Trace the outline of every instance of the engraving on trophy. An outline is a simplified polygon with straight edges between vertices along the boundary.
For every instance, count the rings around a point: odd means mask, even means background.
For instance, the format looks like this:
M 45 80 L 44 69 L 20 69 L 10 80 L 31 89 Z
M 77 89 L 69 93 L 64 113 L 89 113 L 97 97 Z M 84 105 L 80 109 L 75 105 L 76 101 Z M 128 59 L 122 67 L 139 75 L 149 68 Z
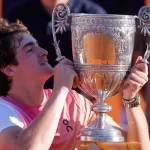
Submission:
M 101 26 L 102 25 L 106 27 L 111 27 L 116 26 L 116 25 L 121 27 L 123 26 L 127 27 L 130 26 L 134 26 L 135 24 L 135 20 L 134 22 L 133 16 L 128 16 L 128 18 L 123 17 L 125 16 L 117 15 L 113 15 L 112 19 L 109 15 L 108 17 L 105 15 L 101 15 L 101 17 L 95 15 L 89 14 L 81 15 L 83 14 L 72 14 L 73 18 L 72 19 L 72 25 L 77 24 L 79 24 L 83 26 L 84 25 L 93 25 L 91 26 L 97 25 Z
M 71 25 L 72 33 L 72 38 L 74 42 L 72 43 L 74 50 L 72 51 L 76 52 L 72 54 L 74 54 L 74 60 L 78 61 L 79 62 L 86 60 L 83 55 L 83 40 L 86 35 L 87 37 L 87 34 L 100 34 L 107 35 L 113 39 L 116 44 L 115 45 L 115 50 L 120 52 L 119 54 L 118 52 L 115 54 L 119 55 L 117 57 L 116 64 L 119 60 L 118 65 L 121 61 L 123 63 L 121 64 L 126 64 L 130 62 L 126 60 L 131 60 L 131 55 L 130 57 L 131 50 L 129 49 L 133 49 L 134 36 L 135 30 L 135 25 L 134 18 L 132 17 L 127 18 L 117 19 L 117 17 L 112 19 L 113 18 L 103 19 L 102 17 L 98 17 L 98 16 L 94 18 L 94 17 L 89 15 L 88 17 L 83 16 L 73 15 L 74 16 L 72 19 L 72 27 Z M 113 26 L 114 24 L 114 28 Z
M 130 70 L 130 66 L 123 66 L 117 65 L 119 66 L 113 65 L 100 65 L 82 65 L 74 64 L 75 69 L 76 69 L 79 74 L 81 82 L 81 85 L 86 91 L 87 92 L 94 97 L 95 97 L 98 99 L 104 99 L 107 97 L 109 97 L 116 94 L 117 93 L 122 90 L 123 86 L 123 82 L 127 71 Z

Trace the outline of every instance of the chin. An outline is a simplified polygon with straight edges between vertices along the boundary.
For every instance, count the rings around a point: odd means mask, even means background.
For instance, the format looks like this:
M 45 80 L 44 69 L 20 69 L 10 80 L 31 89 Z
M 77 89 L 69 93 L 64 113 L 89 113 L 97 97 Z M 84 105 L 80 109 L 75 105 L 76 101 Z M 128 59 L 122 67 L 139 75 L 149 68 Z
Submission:
M 54 75 L 54 71 L 52 70 L 48 70 L 44 72 L 43 76 L 45 80 L 46 81 L 51 77 Z
M 45 74 L 48 74 L 53 75 L 54 73 L 54 69 L 51 67 L 43 71 L 47 73 Z
M 54 69 L 50 66 L 48 70 L 46 72 L 52 76 L 54 73 Z
M 49 64 L 48 63 L 44 65 L 43 64 L 41 71 L 41 72 L 44 76 L 48 76 L 48 78 L 52 76 L 53 76 L 54 72 L 54 71 L 53 67 Z
M 43 66 L 46 70 L 53 71 L 53 67 L 49 64 L 47 63 L 44 65 Z

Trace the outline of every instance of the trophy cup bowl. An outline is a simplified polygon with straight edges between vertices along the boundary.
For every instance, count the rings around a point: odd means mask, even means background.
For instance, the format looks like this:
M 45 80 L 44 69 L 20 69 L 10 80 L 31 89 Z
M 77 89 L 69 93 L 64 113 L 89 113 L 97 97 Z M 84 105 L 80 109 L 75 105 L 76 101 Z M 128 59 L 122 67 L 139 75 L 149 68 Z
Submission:
M 61 3 L 56 5 L 53 11 L 52 22 L 53 26 L 52 27 L 53 32 L 54 44 L 58 58 L 56 59 L 59 61 L 64 58 L 61 54 L 59 47 L 59 42 L 57 42 L 55 34 L 59 32 L 64 33 L 62 32 L 66 30 L 64 26 L 68 25 L 67 21 L 69 15 L 72 17 L 71 29 L 72 35 L 72 51 L 73 57 L 74 67 L 79 76 L 80 80 L 80 88 L 85 92 L 96 99 L 97 101 L 91 108 L 97 115 L 96 120 L 88 127 L 83 129 L 81 134 L 80 141 L 94 141 L 117 142 L 123 142 L 124 138 L 121 134 L 120 130 L 114 127 L 112 127 L 106 119 L 107 112 L 111 111 L 111 107 L 104 101 L 109 97 L 115 95 L 123 89 L 123 84 L 127 75 L 130 70 L 133 50 L 134 44 L 134 40 L 136 29 L 136 25 L 135 16 L 127 15 L 114 15 L 108 14 L 104 15 L 98 14 L 70 14 L 68 6 Z M 55 26 L 55 22 L 57 23 Z
M 128 71 L 130 70 L 134 43 L 134 38 L 136 29 L 134 16 L 109 15 L 73 14 L 72 17 L 71 32 L 72 30 L 72 39 L 73 55 L 74 67 L 79 75 L 81 87 L 90 95 L 96 98 L 97 103 L 92 106 L 92 109 L 97 113 L 97 117 L 93 124 L 82 131 L 81 140 L 86 141 L 95 141 L 120 142 L 124 141 L 124 138 L 119 130 L 111 126 L 106 120 L 106 113 L 110 111 L 111 107 L 105 102 L 106 98 L 115 95 L 123 89 L 123 84 Z

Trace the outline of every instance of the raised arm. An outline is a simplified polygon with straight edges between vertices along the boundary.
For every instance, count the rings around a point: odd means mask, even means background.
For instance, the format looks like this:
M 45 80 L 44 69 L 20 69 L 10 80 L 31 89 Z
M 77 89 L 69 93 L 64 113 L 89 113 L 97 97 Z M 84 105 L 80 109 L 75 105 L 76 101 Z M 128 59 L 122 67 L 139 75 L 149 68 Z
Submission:
M 23 130 L 18 127 L 10 127 L 3 130 L 0 134 L 0 149 L 11 150 L 48 150 L 52 143 L 58 124 L 61 113 L 67 96 L 69 91 L 72 87 L 74 78 L 75 78 L 77 83 L 78 81 L 78 77 L 76 73 L 75 73 L 73 69 L 72 62 L 66 59 L 64 59 L 55 67 L 54 76 L 54 89 L 50 98 L 50 99 L 45 106 L 42 111 L 38 116 L 31 124 L 30 126 Z
M 148 80 L 148 76 L 147 78 L 148 72 L 148 68 L 146 64 L 141 62 L 142 57 L 138 57 L 138 58 L 126 81 L 125 82 L 125 87 L 123 91 L 123 98 L 126 106 L 128 104 L 131 106 L 129 109 L 127 106 L 126 111 L 128 123 L 128 128 L 126 133 L 124 129 L 123 131 L 121 127 L 115 122 L 111 119 L 108 120 L 111 125 L 119 128 L 122 132 L 123 136 L 126 136 L 126 141 L 121 143 L 113 142 L 96 142 L 97 145 L 101 148 L 107 150 L 114 150 L 118 149 L 125 150 L 150 150 L 150 144 L 148 132 L 148 126 L 146 118 L 141 108 L 141 107 L 138 103 L 138 97 L 136 96 L 138 92 Z M 133 105 L 133 103 L 138 107 L 133 107 L 132 109 L 131 102 Z M 96 119 L 93 117 L 92 115 L 93 119 Z M 137 103 L 137 104 L 135 103 L 136 101 Z
M 126 81 L 125 85 L 125 89 L 123 90 L 123 94 L 124 102 L 126 106 L 126 111 L 128 123 L 127 140 L 128 149 L 131 150 L 148 150 L 150 149 L 150 145 L 148 131 L 148 126 L 146 118 L 142 110 L 140 105 L 136 104 L 136 101 L 138 104 L 138 97 L 135 98 L 137 99 L 134 99 L 136 95 L 143 85 L 148 81 L 148 76 L 147 78 L 148 72 L 148 68 L 146 64 L 145 63 L 141 63 L 141 57 L 138 57 L 137 61 L 136 61 L 135 65 L 131 71 L 131 72 Z M 137 105 L 137 107 L 130 108 L 133 106 L 131 105 L 133 105 Z

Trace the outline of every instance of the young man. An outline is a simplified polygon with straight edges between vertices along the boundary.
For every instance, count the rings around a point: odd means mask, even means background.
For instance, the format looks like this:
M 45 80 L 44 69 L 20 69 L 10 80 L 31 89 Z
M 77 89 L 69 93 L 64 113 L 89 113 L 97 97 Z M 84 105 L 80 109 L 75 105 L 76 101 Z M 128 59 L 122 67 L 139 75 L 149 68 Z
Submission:
M 106 13 L 104 9 L 100 6 L 93 2 L 93 1 L 89 0 L 83 1 L 85 0 L 23 0 L 17 0 L 19 1 L 15 4 L 10 6 L 10 4 L 8 5 L 9 9 L 4 10 L 4 17 L 12 21 L 16 21 L 16 19 L 18 19 L 26 25 L 29 30 L 38 41 L 39 42 L 41 47 L 42 47 L 48 51 L 49 55 L 47 56 L 48 60 L 52 67 L 54 67 L 57 63 L 55 60 L 56 56 L 55 49 L 53 45 L 52 46 L 53 41 L 52 28 L 52 12 L 56 4 L 61 3 L 67 4 L 70 9 L 71 14 L 72 13 L 83 13 L 100 14 L 104 14 Z M 72 60 L 72 55 L 71 34 L 71 29 L 67 27 L 67 31 L 63 34 L 57 35 L 61 42 L 62 41 L 59 48 L 63 50 L 63 55 Z M 53 77 L 47 80 L 45 84 L 45 88 L 53 88 Z
M 37 41 L 31 36 L 26 27 L 19 22 L 13 23 L 9 23 L 5 20 L 1 20 L 0 23 L 0 93 L 1 96 L 0 101 L 0 150 L 48 150 L 50 147 L 50 150 L 74 150 L 77 143 L 77 138 L 82 128 L 88 125 L 89 121 L 94 119 L 90 109 L 91 103 L 82 96 L 71 90 L 72 86 L 77 87 L 79 83 L 79 79 L 77 74 L 73 68 L 73 63 L 67 59 L 62 60 L 54 69 L 51 67 L 47 60 L 47 51 L 38 46 Z M 146 120 L 140 106 L 132 108 L 127 108 L 128 125 L 127 140 L 127 144 L 124 144 L 124 149 L 127 150 L 132 148 L 134 145 L 130 142 L 137 143 L 140 150 L 148 150 L 149 139 L 148 134 L 148 128 Z M 141 62 L 141 57 L 140 56 L 125 83 L 126 87 L 123 92 L 124 98 L 130 101 L 147 81 L 147 65 Z M 46 80 L 53 75 L 54 73 L 54 90 L 43 90 L 43 87 Z M 116 125 L 108 116 L 107 120 L 113 125 Z M 104 146 L 108 145 L 101 145 Z

